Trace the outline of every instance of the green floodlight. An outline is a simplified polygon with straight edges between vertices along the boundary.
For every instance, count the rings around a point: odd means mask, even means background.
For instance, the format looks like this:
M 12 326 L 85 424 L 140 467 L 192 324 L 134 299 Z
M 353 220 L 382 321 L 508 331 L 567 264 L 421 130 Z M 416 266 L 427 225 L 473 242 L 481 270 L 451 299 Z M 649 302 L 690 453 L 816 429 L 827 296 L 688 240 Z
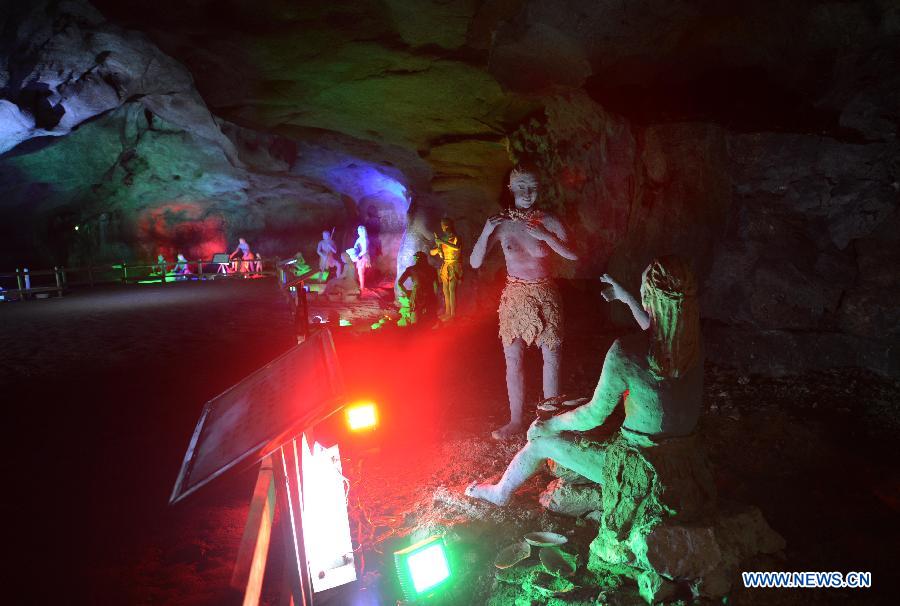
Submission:
M 401 589 L 406 600 L 412 601 L 426 596 L 446 583 L 450 578 L 451 574 L 445 546 L 442 536 L 433 536 L 394 553 L 395 564 Z

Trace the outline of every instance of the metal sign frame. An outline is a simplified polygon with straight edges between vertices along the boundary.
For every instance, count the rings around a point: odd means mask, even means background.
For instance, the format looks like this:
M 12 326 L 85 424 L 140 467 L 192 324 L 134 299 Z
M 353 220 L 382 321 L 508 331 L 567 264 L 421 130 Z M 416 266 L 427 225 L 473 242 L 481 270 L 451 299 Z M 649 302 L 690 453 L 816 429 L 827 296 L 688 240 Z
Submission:
M 303 342 L 251 374 L 241 381 L 205 404 L 192 436 L 170 498 L 170 505 L 178 502 L 236 466 L 243 464 L 252 465 L 267 457 L 308 427 L 321 421 L 337 411 L 343 406 L 344 384 L 337 358 L 332 335 L 326 328 L 314 332 Z M 212 415 L 237 397 L 251 385 L 262 382 L 264 377 L 291 368 L 291 358 L 307 354 L 311 348 L 319 348 L 318 354 L 322 356 L 325 375 L 322 379 L 328 382 L 328 390 L 332 394 L 320 402 L 315 403 L 292 420 L 289 424 L 254 442 L 235 455 L 224 461 L 214 470 L 195 480 L 192 476 L 196 469 L 202 445 L 201 441 L 205 431 L 209 429 Z

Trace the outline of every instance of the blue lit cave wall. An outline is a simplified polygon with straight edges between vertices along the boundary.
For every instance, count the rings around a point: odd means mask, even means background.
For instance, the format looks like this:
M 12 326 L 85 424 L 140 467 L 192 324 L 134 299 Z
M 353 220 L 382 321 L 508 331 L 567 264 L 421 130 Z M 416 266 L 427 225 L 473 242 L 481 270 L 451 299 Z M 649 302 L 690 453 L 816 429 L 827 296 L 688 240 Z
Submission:
M 859 365 L 889 374 L 898 373 L 898 251 L 900 176 L 898 145 L 900 7 L 888 0 L 727 3 L 503 0 L 394 0 L 345 3 L 266 0 L 250 3 L 203 0 L 67 1 L 3 2 L 0 32 L 0 269 L 151 259 L 156 253 L 202 255 L 229 249 L 243 235 L 264 255 L 311 254 L 320 230 L 334 228 L 341 245 L 350 245 L 356 223 L 378 225 L 383 273 L 396 272 L 397 260 L 423 247 L 441 215 L 454 217 L 465 242 L 472 243 L 485 219 L 499 208 L 504 178 L 514 160 L 535 161 L 546 183 L 545 202 L 566 218 L 584 259 L 559 269 L 568 279 L 589 280 L 608 270 L 634 289 L 641 270 L 652 255 L 674 251 L 693 258 L 702 277 L 705 327 L 711 359 L 770 374 L 801 367 Z M 469 276 L 473 283 L 492 278 L 500 260 Z

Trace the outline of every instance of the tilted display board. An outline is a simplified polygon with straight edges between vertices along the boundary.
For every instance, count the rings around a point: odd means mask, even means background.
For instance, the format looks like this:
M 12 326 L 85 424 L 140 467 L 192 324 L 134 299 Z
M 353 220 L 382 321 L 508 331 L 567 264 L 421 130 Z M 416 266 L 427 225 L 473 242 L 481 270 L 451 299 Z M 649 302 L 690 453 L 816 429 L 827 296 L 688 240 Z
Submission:
M 169 503 L 179 501 L 234 466 L 255 463 L 274 451 L 282 444 L 339 409 L 343 404 L 343 384 L 331 334 L 326 330 L 320 330 L 309 336 L 306 340 L 205 404 L 192 437 Z

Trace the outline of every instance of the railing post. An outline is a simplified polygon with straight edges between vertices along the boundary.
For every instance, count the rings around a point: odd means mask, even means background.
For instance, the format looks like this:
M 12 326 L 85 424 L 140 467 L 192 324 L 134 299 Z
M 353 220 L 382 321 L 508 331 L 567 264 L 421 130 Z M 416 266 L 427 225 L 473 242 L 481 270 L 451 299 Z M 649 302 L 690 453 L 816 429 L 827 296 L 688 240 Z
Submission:
M 54 274 L 56 282 L 57 288 L 58 296 L 62 297 L 62 289 L 59 266 L 54 266 Z
M 26 266 L 24 269 L 24 274 L 25 286 L 27 290 L 31 290 L 31 282 L 29 269 Z
M 16 276 L 17 284 L 19 292 L 19 300 L 23 300 L 25 297 L 23 286 L 22 277 L 20 268 L 16 268 Z
M 203 278 L 203 262 L 202 257 L 197 263 L 199 279 L 202 280 Z
M 62 266 L 60 268 L 61 277 L 63 286 L 66 287 L 67 285 L 67 278 L 65 268 L 66 267 Z
M 123 279 L 122 277 L 123 283 L 127 283 L 128 274 L 127 273 L 127 265 L 125 261 L 122 261 Z

